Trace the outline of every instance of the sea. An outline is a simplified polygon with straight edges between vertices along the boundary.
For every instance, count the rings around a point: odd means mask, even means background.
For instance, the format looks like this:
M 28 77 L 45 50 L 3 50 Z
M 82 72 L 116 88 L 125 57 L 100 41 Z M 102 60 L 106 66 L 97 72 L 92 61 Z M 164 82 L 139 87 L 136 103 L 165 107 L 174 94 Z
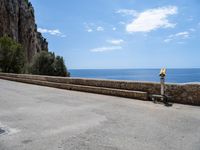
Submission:
M 71 77 L 89 78 L 100 79 L 106 79 L 119 80 L 138 81 L 145 81 L 156 82 L 160 82 L 160 78 L 159 75 L 160 69 L 72 69 L 70 70 L 69 70 L 71 74 Z M 167 69 L 166 82 L 171 83 L 200 83 L 200 68 L 198 69 Z

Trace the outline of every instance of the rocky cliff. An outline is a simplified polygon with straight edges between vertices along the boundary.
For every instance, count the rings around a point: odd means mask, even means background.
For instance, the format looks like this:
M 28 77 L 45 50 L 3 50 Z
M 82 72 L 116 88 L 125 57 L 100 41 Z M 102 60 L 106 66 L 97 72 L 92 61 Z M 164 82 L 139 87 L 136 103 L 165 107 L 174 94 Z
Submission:
M 32 59 L 35 54 L 43 50 L 48 52 L 48 44 L 45 38 L 43 38 L 41 34 L 37 30 L 37 26 L 35 22 L 34 9 L 31 4 L 27 1 L 29 0 L 0 0 L 0 37 L 4 35 L 7 35 L 11 37 L 17 41 L 17 42 L 21 43 L 24 48 L 25 49 L 28 62 L 31 62 Z

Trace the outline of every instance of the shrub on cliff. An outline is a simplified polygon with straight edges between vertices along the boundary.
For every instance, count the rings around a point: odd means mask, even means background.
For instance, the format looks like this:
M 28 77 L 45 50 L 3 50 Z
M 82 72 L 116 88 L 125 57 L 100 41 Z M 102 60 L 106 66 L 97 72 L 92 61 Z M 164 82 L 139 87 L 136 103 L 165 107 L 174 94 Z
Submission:
M 11 73 L 21 73 L 23 71 L 25 63 L 25 53 L 22 47 L 19 43 L 15 42 L 14 40 L 7 36 L 4 36 L 0 38 L 0 69 L 2 72 Z
M 42 52 L 37 54 L 34 58 L 30 68 L 30 72 L 33 74 L 40 75 L 60 76 L 67 77 L 65 76 L 69 76 L 69 73 L 68 73 L 65 65 L 64 62 L 63 58 L 59 56 L 55 57 L 55 54 L 51 52 L 47 52 L 43 51 Z

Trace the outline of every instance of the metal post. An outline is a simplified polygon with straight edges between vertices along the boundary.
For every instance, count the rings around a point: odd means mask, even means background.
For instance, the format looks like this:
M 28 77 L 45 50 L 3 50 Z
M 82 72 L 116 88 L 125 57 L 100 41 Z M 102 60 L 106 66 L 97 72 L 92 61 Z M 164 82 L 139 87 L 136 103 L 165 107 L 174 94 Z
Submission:
M 164 96 L 165 86 L 164 87 L 165 83 L 165 78 L 163 77 L 160 78 L 161 86 L 161 95 Z
M 164 96 L 165 92 L 164 94 L 165 90 L 165 83 L 166 69 L 164 68 L 162 68 L 160 72 L 160 76 L 161 90 L 161 95 Z

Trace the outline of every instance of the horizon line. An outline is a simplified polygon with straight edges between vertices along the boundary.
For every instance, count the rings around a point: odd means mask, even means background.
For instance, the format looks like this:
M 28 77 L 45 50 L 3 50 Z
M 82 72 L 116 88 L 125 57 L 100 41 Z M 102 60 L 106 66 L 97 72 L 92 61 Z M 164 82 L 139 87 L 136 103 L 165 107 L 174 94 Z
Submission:
M 67 70 L 121 70 L 136 69 L 158 69 L 165 68 L 165 67 L 162 67 L 158 68 L 72 68 Z M 200 69 L 200 67 L 195 67 L 187 68 L 189 67 L 183 68 L 170 68 L 172 67 L 168 68 L 166 66 L 166 70 L 167 69 Z

